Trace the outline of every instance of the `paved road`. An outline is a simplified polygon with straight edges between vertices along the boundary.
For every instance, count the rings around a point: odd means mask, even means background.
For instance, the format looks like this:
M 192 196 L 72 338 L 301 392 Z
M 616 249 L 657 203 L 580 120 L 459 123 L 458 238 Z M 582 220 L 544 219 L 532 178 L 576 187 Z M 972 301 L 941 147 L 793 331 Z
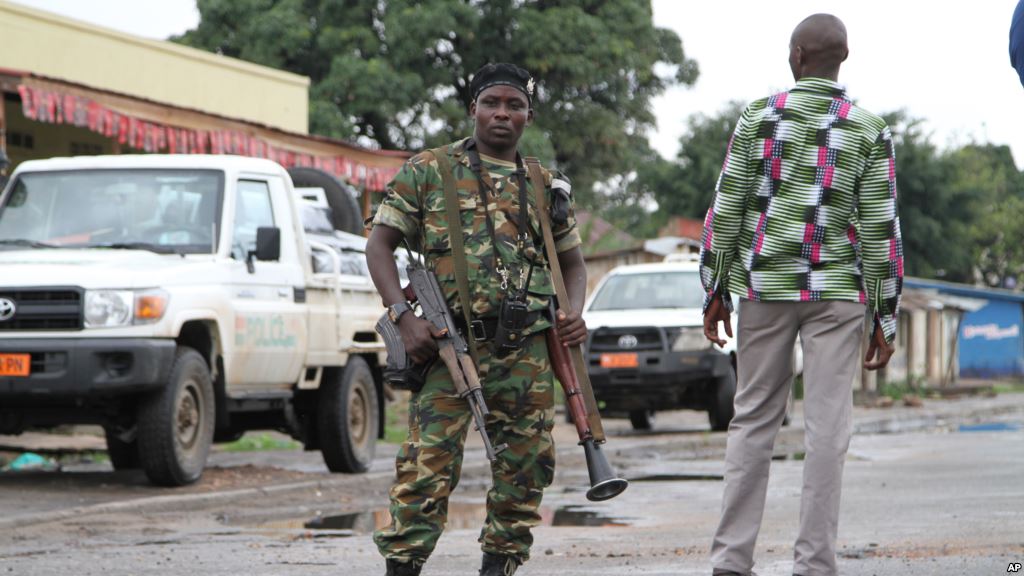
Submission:
M 387 518 L 382 506 L 390 473 L 386 455 L 370 474 L 358 477 L 330 476 L 316 470 L 315 454 L 218 455 L 220 465 L 201 486 L 178 492 L 148 487 L 137 476 L 100 472 L 0 475 L 0 574 L 120 574 L 379 575 L 384 571 L 367 533 Z M 855 576 L 906 574 L 927 576 L 1006 574 L 1008 564 L 1024 560 L 1024 397 L 1007 396 L 995 399 L 927 403 L 923 410 L 858 410 L 857 427 L 863 431 L 904 430 L 898 434 L 857 434 L 847 463 L 840 535 L 841 574 Z M 545 499 L 545 526 L 538 528 L 534 559 L 519 572 L 524 575 L 708 575 L 706 553 L 720 503 L 723 435 L 704 432 L 698 414 L 675 413 L 661 420 L 656 434 L 634 435 L 612 422 L 611 460 L 633 482 L 627 494 L 611 502 L 589 507 L 580 490 L 587 485 L 581 455 L 560 430 L 559 475 Z M 773 464 L 769 503 L 758 549 L 758 573 L 764 576 L 787 575 L 791 570 L 791 545 L 798 517 L 800 476 L 799 427 L 784 432 L 778 460 Z M 480 557 L 476 540 L 487 482 L 481 466 L 471 465 L 453 500 L 451 524 L 423 576 L 475 575 Z M 960 424 L 996 423 L 1001 431 L 959 432 Z M 475 450 L 466 461 L 483 461 Z M 267 461 L 286 468 L 267 468 Z M 925 425 L 929 431 L 908 431 Z

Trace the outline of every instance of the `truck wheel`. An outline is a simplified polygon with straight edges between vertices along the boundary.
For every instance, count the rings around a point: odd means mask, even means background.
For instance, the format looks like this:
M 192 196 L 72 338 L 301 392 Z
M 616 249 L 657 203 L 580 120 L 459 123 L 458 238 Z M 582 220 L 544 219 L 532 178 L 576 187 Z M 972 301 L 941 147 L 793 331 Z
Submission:
M 104 427 L 108 456 L 115 471 L 135 469 L 140 468 L 140 459 L 137 438 L 129 442 L 122 440 L 120 436 L 114 428 L 110 427 Z
M 638 410 L 629 412 L 629 418 L 634 430 L 643 431 L 652 430 L 655 418 L 655 412 L 652 410 Z
M 178 347 L 168 383 L 159 391 L 146 398 L 140 407 L 138 422 L 138 443 L 142 467 L 152 483 L 168 486 L 179 486 L 195 482 L 202 474 L 213 438 L 215 419 L 215 402 L 210 370 L 202 356 L 192 348 Z
M 317 418 L 317 425 L 322 455 L 327 466 L 332 472 L 359 473 L 367 471 L 374 457 L 378 426 L 378 400 L 371 371 L 365 360 L 353 355 L 342 372 L 333 371 L 332 377 L 326 378 L 321 384 Z
M 305 167 L 292 167 L 287 170 L 296 187 L 317 187 L 323 189 L 332 213 L 332 224 L 336 229 L 359 235 L 362 231 L 362 211 L 355 197 L 353 187 L 321 169 Z
M 734 415 L 734 399 L 736 391 L 736 376 L 734 371 L 730 371 L 715 380 L 710 401 L 710 407 L 708 411 L 710 425 L 713 431 L 728 431 L 729 424 Z

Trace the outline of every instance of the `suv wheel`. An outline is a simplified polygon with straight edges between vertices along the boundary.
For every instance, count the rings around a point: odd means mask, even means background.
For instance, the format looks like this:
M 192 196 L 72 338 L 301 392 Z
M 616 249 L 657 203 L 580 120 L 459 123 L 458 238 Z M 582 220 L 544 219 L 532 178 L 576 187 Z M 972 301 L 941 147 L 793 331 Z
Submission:
M 138 422 L 138 446 L 142 467 L 152 483 L 169 486 L 178 486 L 195 482 L 202 474 L 213 438 L 215 419 L 215 402 L 210 370 L 202 356 L 190 347 L 178 347 L 169 382 L 159 391 L 147 397 L 140 407 Z
M 322 455 L 327 466 L 331 472 L 358 473 L 367 471 L 374 457 L 378 426 L 378 400 L 372 374 L 365 360 L 357 356 L 352 356 L 343 371 L 335 371 L 321 383 L 317 420 L 317 425 Z
M 724 375 L 715 379 L 710 400 L 708 413 L 710 426 L 715 431 L 728 431 L 729 424 L 734 415 L 734 399 L 736 391 L 736 375 L 734 370 L 730 370 Z
M 652 430 L 655 418 L 655 412 L 652 410 L 638 410 L 629 412 L 629 418 L 634 430 L 643 431 Z

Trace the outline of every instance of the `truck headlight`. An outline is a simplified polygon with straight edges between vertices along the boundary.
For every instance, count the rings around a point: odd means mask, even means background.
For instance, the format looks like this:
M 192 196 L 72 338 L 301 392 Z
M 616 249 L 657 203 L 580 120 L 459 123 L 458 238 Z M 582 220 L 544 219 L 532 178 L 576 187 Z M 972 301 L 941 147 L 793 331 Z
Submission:
M 162 317 L 167 308 L 168 296 L 165 291 L 156 289 L 139 291 L 127 290 L 87 290 L 85 294 L 84 316 L 86 328 L 96 328 L 117 327 L 154 322 Z
M 699 351 L 704 350 L 710 347 L 712 343 L 706 339 L 703 333 L 703 327 L 683 327 L 681 328 L 674 328 L 666 330 L 671 350 L 675 352 L 690 351 Z

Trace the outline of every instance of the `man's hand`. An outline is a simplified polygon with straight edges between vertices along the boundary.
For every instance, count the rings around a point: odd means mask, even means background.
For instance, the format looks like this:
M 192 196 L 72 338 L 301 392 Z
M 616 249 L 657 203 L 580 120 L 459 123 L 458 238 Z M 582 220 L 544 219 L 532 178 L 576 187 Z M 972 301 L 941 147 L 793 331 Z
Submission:
M 720 297 L 716 295 L 712 300 L 704 316 L 704 334 L 707 339 L 720 347 L 724 347 L 726 341 L 720 337 L 718 330 L 718 321 L 724 322 L 725 332 L 731 339 L 733 336 L 731 325 L 731 317 L 729 312 L 725 307 Z
M 423 364 L 431 360 L 437 355 L 438 349 L 436 339 L 445 336 L 443 331 L 435 330 L 431 322 L 415 315 L 408 311 L 400 317 L 398 326 L 407 354 L 415 364 Z
M 865 358 L 864 367 L 869 370 L 877 370 L 885 367 L 889 361 L 894 352 L 894 347 L 887 343 L 883 332 L 881 326 L 877 326 L 869 342 L 868 349 Z
M 587 336 L 587 327 L 581 315 L 574 311 L 564 311 L 560 308 L 556 314 L 557 317 L 556 328 L 563 345 L 567 347 L 584 344 Z

